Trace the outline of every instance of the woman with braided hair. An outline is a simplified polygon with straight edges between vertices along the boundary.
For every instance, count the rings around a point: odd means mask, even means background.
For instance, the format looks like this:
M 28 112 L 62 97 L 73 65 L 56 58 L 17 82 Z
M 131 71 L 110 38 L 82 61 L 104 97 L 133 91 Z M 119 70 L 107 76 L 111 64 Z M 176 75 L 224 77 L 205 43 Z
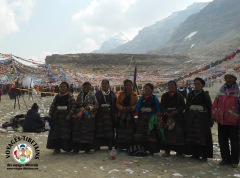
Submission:
M 118 110 L 118 124 L 116 132 L 116 139 L 115 146 L 118 150 L 125 149 L 129 149 L 130 146 L 134 144 L 135 125 L 134 118 L 133 118 L 136 105 L 138 101 L 138 98 L 136 93 L 132 90 L 133 84 L 131 80 L 126 79 L 124 82 L 124 89 L 119 95 L 116 101 L 116 106 Z
M 52 104 L 51 104 L 49 112 L 49 120 L 51 127 L 48 138 L 47 145 L 46 147 L 49 149 L 54 149 L 53 155 L 60 153 L 60 149 L 61 149 L 68 152 L 66 153 L 70 153 L 71 149 L 70 144 L 71 146 L 71 135 L 72 121 L 72 117 L 75 112 L 76 106 L 75 98 L 72 94 L 68 92 L 69 88 L 69 87 L 68 83 L 64 82 L 63 81 L 60 85 L 60 91 L 55 97 Z
M 96 150 L 100 150 L 100 146 L 107 146 L 110 151 L 114 146 L 115 130 L 114 132 L 115 124 L 115 123 L 117 119 L 117 110 L 115 105 L 116 101 L 116 96 L 114 92 L 110 89 L 109 81 L 105 79 L 101 81 L 101 85 L 102 89 L 97 92 L 96 95 L 97 100 L 99 104 L 99 107 L 97 111 L 96 118 Z
M 205 81 L 201 78 L 195 78 L 194 82 L 195 88 L 195 90 L 193 90 L 187 95 L 186 104 L 185 114 L 186 132 L 186 151 L 188 155 L 192 155 L 192 158 L 197 159 L 199 159 L 199 157 L 202 157 L 201 161 L 206 162 L 208 158 L 213 158 L 213 148 L 211 128 L 213 126 L 213 122 L 211 118 L 211 112 L 212 102 L 208 91 L 204 91 L 203 88 L 205 85 Z
M 84 150 L 86 154 L 91 154 L 93 153 L 92 149 L 94 149 L 95 139 L 95 113 L 99 106 L 95 96 L 93 92 L 91 92 L 91 85 L 89 82 L 85 82 L 84 84 L 83 82 L 83 91 L 79 93 L 79 94 L 76 101 L 76 109 L 78 117 L 74 120 L 73 134 L 72 135 L 73 142 L 72 144 L 74 151 L 72 151 L 72 154 L 78 154 L 80 150 Z
M 151 130 L 149 130 L 149 124 L 152 120 L 152 117 L 157 118 L 160 123 L 161 117 L 160 104 L 159 100 L 157 96 L 153 95 L 153 91 L 154 87 L 151 83 L 147 83 L 144 88 L 145 92 L 145 94 L 140 97 L 135 108 L 135 123 L 137 124 L 136 128 L 135 139 L 135 146 L 130 149 L 130 154 L 133 155 L 145 156 L 147 155 L 146 151 L 150 152 L 151 156 L 154 153 L 158 153 L 160 148 L 159 145 L 159 139 L 156 126 L 155 123 Z
M 184 158 L 185 148 L 185 133 L 184 135 L 185 130 L 184 117 L 183 112 L 185 109 L 185 104 L 183 95 L 181 93 L 177 92 L 177 85 L 175 81 L 169 81 L 168 84 L 168 89 L 169 91 L 163 94 L 161 100 L 161 111 L 163 115 L 163 121 L 169 126 L 165 129 L 164 133 L 166 140 L 165 142 L 161 140 L 161 149 L 165 150 L 165 153 L 162 155 L 166 157 L 170 156 L 170 151 L 173 150 L 177 152 L 177 157 L 182 158 Z

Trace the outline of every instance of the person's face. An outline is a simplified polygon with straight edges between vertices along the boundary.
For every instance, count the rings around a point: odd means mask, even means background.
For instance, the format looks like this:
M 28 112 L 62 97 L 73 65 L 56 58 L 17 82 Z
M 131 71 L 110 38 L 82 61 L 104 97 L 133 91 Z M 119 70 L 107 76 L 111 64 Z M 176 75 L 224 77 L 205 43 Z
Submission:
M 225 78 L 226 83 L 228 86 L 232 86 L 236 80 L 232 75 L 226 75 Z
M 176 91 L 176 87 L 173 82 L 170 82 L 168 85 L 168 90 L 171 92 L 175 92 Z
M 145 93 L 146 95 L 150 95 L 152 93 L 152 89 L 148 86 L 146 86 L 145 89 Z
M 68 90 L 67 86 L 65 85 L 67 84 L 61 84 L 60 87 L 60 92 L 62 93 L 66 93 Z
M 203 88 L 203 84 L 198 80 L 197 80 L 194 82 L 195 90 L 199 91 Z
M 104 81 L 101 83 L 102 87 L 103 90 L 108 90 L 109 86 L 109 84 L 105 81 Z
M 86 85 L 83 86 L 83 91 L 86 93 L 90 91 L 91 87 L 90 89 L 90 86 Z
M 127 82 L 125 86 L 126 91 L 131 91 L 132 89 L 132 84 L 129 82 Z

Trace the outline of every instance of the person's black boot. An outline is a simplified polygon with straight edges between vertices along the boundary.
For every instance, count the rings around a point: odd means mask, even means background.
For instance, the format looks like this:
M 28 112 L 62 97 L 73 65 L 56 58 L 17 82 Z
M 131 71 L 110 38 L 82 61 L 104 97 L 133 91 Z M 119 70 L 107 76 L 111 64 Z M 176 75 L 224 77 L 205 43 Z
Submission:
M 36 129 L 36 133 L 41 133 L 42 129 Z
M 230 163 L 230 161 L 224 160 L 223 160 L 218 164 L 223 165 L 229 165 Z
M 55 149 L 53 153 L 51 154 L 55 155 L 60 153 L 60 149 Z
M 195 159 L 199 159 L 199 156 L 197 155 L 193 155 L 189 158 Z

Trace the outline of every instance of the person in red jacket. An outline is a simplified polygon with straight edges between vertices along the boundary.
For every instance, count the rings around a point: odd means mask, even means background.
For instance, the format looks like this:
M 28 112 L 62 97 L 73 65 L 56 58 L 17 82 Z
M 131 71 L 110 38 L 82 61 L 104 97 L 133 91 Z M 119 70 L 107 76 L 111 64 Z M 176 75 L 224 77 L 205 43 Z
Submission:
M 222 165 L 231 164 L 232 167 L 235 168 L 239 165 L 239 145 L 238 128 L 240 105 L 240 96 L 239 87 L 236 82 L 237 78 L 237 74 L 233 69 L 225 73 L 225 79 L 226 83 L 222 86 L 218 92 L 214 102 L 212 106 L 212 117 L 218 124 L 218 137 L 222 159 L 220 163 Z M 229 142 L 229 138 L 231 143 L 231 153 L 230 155 Z
M 13 85 L 10 85 L 8 90 L 9 98 L 12 99 L 13 99 L 12 95 L 12 91 Z

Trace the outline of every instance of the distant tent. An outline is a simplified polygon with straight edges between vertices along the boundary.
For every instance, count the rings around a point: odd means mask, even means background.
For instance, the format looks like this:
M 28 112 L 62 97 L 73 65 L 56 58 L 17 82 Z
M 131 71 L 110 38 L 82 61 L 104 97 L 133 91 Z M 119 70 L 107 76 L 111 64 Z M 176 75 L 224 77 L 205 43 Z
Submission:
M 22 83 L 22 86 L 25 87 L 27 86 L 28 88 L 29 89 L 34 87 L 34 84 L 32 78 L 25 78 Z

